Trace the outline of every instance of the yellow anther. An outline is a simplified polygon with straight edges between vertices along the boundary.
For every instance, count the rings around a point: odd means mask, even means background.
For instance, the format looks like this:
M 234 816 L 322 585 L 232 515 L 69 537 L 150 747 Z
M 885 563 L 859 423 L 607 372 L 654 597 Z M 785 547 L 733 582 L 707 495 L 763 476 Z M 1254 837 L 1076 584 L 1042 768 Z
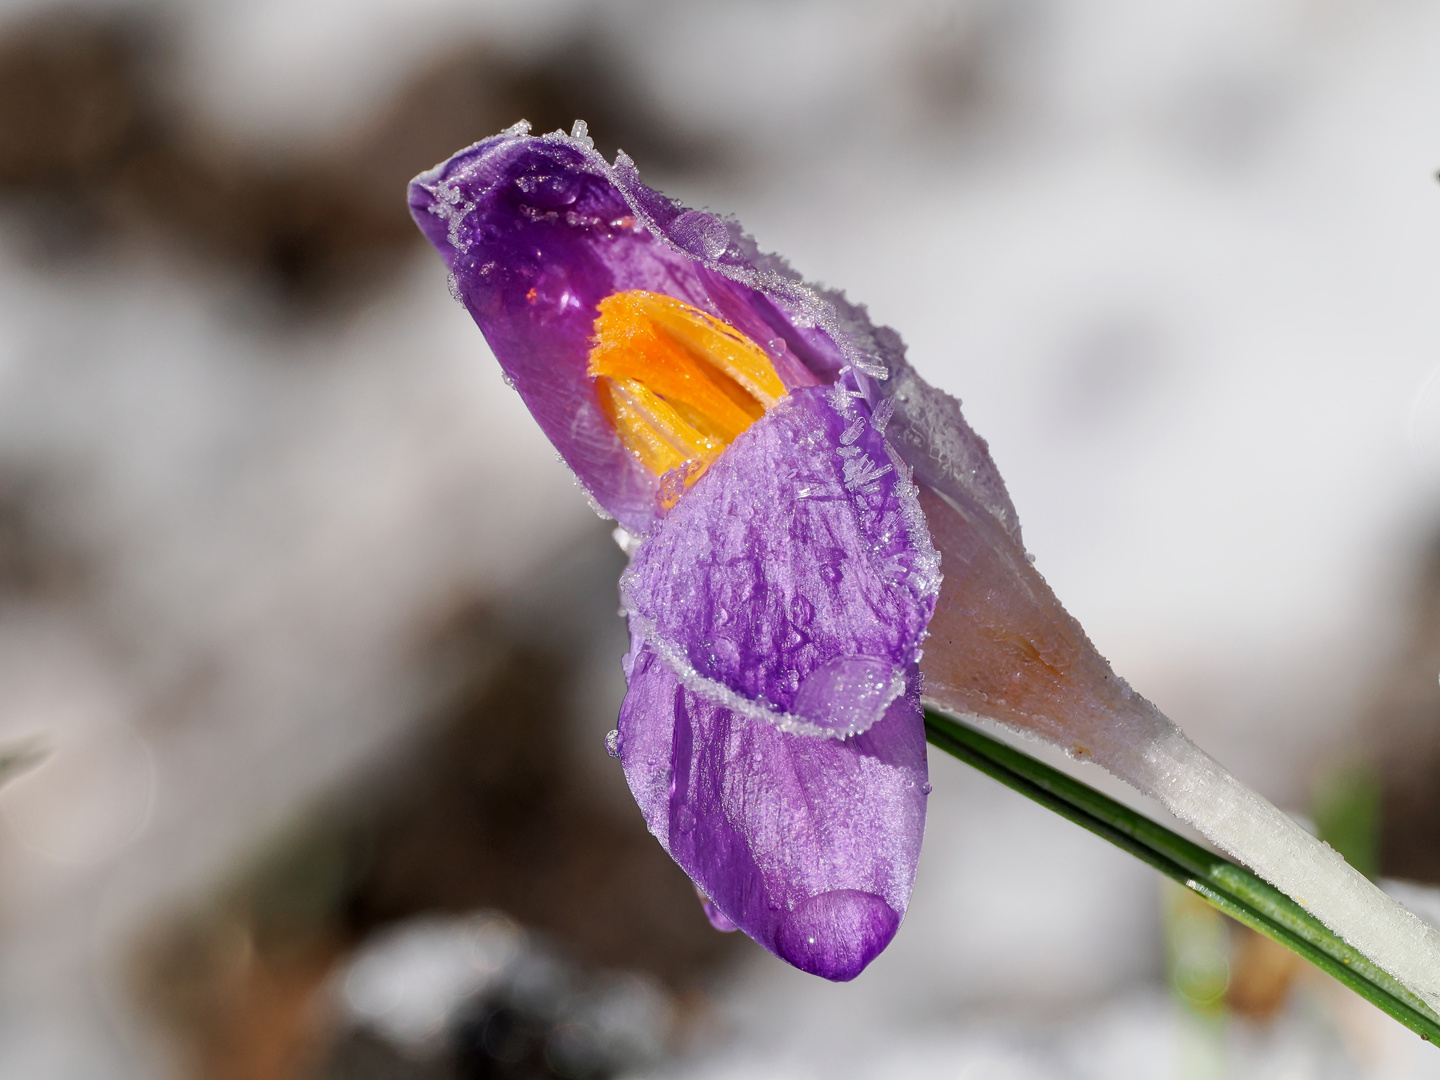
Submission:
M 739 331 L 691 305 L 661 294 L 637 290 L 614 294 L 601 301 L 588 365 L 602 408 L 623 442 L 651 472 L 661 477 L 677 469 L 682 487 L 691 485 L 727 446 L 787 392 L 766 353 Z

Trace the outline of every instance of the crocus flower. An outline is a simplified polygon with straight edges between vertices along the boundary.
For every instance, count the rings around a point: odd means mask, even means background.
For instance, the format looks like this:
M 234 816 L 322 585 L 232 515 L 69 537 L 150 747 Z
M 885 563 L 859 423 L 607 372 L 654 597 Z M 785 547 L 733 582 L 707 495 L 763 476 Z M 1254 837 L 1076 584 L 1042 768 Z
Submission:
M 964 422 L 958 403 L 915 375 L 898 337 L 837 294 L 808 285 L 729 222 L 676 204 L 643 185 L 623 153 L 612 166 L 596 153 L 583 127 L 533 138 L 524 123 L 464 150 L 411 183 L 410 211 L 451 268 L 452 293 L 471 311 L 504 371 L 601 513 L 612 516 L 631 559 L 620 586 L 631 635 L 626 695 L 611 743 L 650 830 L 695 883 L 716 926 L 741 929 L 790 964 L 834 980 L 854 978 L 893 937 L 909 901 L 924 827 L 927 781 L 919 673 L 929 701 L 1040 737 L 1131 782 L 1310 908 L 1321 920 L 1433 1003 L 1440 1003 L 1440 939 L 1268 803 L 1240 784 L 1112 671 L 1030 564 L 1010 499 L 983 443 Z
M 632 639 L 625 665 L 628 686 L 613 745 L 648 826 L 701 891 L 713 923 L 742 929 L 766 948 L 806 971 L 834 979 L 851 979 L 891 940 L 907 907 L 923 832 L 928 785 L 917 664 L 940 584 L 939 568 L 909 468 L 885 433 L 893 408 L 875 388 L 884 369 L 872 342 L 837 329 L 834 314 L 816 310 L 783 265 L 761 258 L 735 228 L 706 213 L 682 210 L 641 184 L 627 158 L 606 164 L 582 132 L 533 137 L 520 127 L 474 145 L 412 183 L 409 201 L 416 221 L 449 262 L 454 290 L 478 322 L 505 373 L 601 512 L 616 518 L 633 555 L 620 587 Z

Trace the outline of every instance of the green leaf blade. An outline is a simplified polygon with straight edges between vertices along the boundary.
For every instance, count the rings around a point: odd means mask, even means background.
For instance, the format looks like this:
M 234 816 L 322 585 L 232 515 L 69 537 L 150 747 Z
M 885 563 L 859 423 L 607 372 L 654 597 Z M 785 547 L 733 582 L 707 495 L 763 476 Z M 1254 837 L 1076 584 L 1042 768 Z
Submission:
M 1296 953 L 1336 979 L 1428 1041 L 1440 1043 L 1440 1018 L 1410 991 L 1319 922 L 1299 904 L 1245 868 L 1210 851 L 1081 782 L 966 723 L 928 708 L 925 713 L 927 737 L 931 744 L 1099 836 L 1196 892 L 1219 910 Z

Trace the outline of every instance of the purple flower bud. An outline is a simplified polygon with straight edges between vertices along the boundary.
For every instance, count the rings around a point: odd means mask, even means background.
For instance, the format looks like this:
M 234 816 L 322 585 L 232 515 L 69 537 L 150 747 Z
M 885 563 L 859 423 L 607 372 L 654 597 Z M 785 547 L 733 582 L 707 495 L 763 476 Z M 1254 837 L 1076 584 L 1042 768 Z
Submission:
M 924 384 L 906 365 L 899 339 L 838 296 L 813 290 L 729 222 L 675 204 L 642 185 L 629 158 L 606 164 L 582 134 L 531 137 L 519 126 L 456 155 L 411 183 L 411 213 L 452 269 L 452 290 L 471 312 L 510 381 L 599 508 L 639 540 L 620 586 L 633 640 L 615 746 L 647 825 L 707 899 L 711 921 L 736 925 L 768 949 L 806 971 L 839 980 L 853 978 L 890 942 L 908 905 L 923 832 L 928 781 L 917 669 L 941 583 L 939 562 L 918 498 L 915 476 L 1019 543 L 1013 510 L 983 444 L 961 420 L 957 403 Z

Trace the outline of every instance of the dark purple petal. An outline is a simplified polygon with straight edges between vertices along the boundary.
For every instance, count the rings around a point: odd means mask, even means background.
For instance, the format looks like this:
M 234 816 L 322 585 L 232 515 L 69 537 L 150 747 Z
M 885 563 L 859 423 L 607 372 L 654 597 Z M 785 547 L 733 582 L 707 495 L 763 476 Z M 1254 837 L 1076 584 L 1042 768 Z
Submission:
M 907 908 L 921 845 L 928 788 L 923 721 L 913 691 L 892 702 L 885 716 L 865 733 L 844 741 L 787 734 L 770 724 L 740 716 L 684 688 L 669 665 L 637 636 L 630 657 L 630 689 L 619 717 L 620 753 L 626 776 L 651 831 L 724 917 L 772 952 L 805 971 L 838 981 L 852 979 L 890 942 Z
M 811 735 L 847 735 L 866 730 L 902 692 L 933 610 L 940 583 L 938 563 L 907 471 L 892 459 L 868 409 L 839 386 L 795 391 L 740 436 L 640 546 L 621 582 L 622 601 L 634 624 L 690 690 L 752 718 Z
M 692 260 L 639 227 L 625 198 L 608 177 L 608 166 L 586 146 L 562 136 L 542 139 L 511 135 L 487 139 L 413 181 L 409 192 L 412 215 L 449 263 L 455 291 L 477 322 L 508 377 L 544 431 L 597 503 L 629 528 L 642 532 L 652 521 L 657 480 L 627 451 L 602 413 L 586 366 L 597 303 L 614 292 L 646 288 L 702 306 L 706 302 Z

